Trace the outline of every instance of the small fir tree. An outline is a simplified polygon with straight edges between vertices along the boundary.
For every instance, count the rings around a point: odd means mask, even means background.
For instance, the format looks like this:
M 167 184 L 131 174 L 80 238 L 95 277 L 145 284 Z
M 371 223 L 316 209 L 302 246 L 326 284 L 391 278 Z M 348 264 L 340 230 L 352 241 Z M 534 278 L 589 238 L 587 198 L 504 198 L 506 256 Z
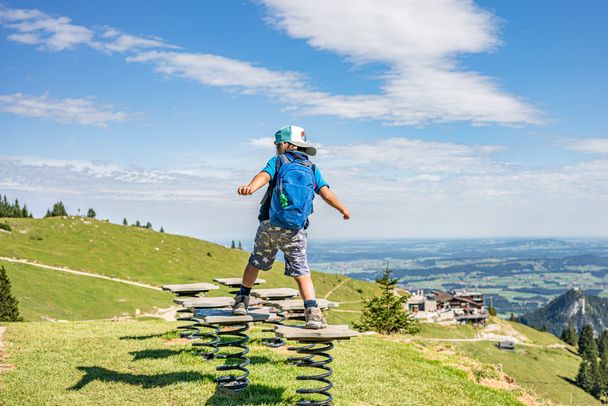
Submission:
M 235 249 L 236 247 L 235 242 L 236 241 L 232 240 L 231 245 L 231 249 Z
M 135 224 L 136 227 L 141 227 L 141 224 L 139 220 L 137 220 Z
M 90 218 L 94 218 L 96 217 L 96 213 L 94 209 L 93 208 L 89 208 L 87 213 L 87 217 Z
M 149 222 L 147 222 L 145 228 L 150 229 L 152 229 L 152 224 Z
M 608 352 L 608 330 L 604 330 L 598 339 L 598 350 L 600 357 L 604 357 Z
M 560 338 L 569 345 L 576 346 L 578 345 L 578 337 L 576 333 L 576 331 L 573 325 L 569 323 L 568 327 L 567 327 L 563 330 Z
M 579 368 L 579 370 L 576 378 L 576 382 L 578 386 L 587 392 L 591 392 L 594 385 L 593 368 L 592 364 L 589 360 L 583 359 Z
M 125 226 L 129 225 L 128 224 L 128 222 L 126 218 L 123 218 L 123 223 L 121 223 Z
M 419 331 L 418 321 L 410 312 L 405 310 L 404 306 L 409 296 L 397 296 L 393 291 L 399 279 L 392 278 L 392 273 L 388 264 L 381 278 L 376 279 L 376 283 L 381 287 L 381 294 L 365 301 L 361 317 L 354 325 L 355 329 L 362 331 L 375 331 L 383 334 L 400 333 L 414 333 Z
M 594 334 L 593 328 L 591 324 L 586 324 L 583 328 L 579 340 L 579 353 L 583 358 L 592 361 L 596 361 L 599 354 L 596 340 Z
M 161 225 L 160 232 L 160 233 L 164 233 L 165 232 L 163 227 Z
M 243 250 L 242 244 L 240 240 L 238 242 L 238 248 L 239 250 Z
M 4 267 L 0 265 L 0 322 L 11 322 L 22 321 L 18 308 L 18 300 L 12 296 L 10 281 Z
M 54 204 L 51 212 L 51 216 L 68 216 L 67 212 L 64 205 L 62 202 L 63 201 L 59 201 Z

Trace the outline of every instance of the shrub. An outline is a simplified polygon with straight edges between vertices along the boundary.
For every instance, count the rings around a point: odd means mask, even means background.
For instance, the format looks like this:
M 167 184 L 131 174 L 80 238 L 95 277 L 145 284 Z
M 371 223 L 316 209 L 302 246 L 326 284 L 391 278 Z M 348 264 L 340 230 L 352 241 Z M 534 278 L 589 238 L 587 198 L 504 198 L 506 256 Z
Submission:
M 398 296 L 393 291 L 399 279 L 392 278 L 392 273 L 387 265 L 382 277 L 376 279 L 376 283 L 381 286 L 381 294 L 365 301 L 361 317 L 358 322 L 354 323 L 354 328 L 360 331 L 375 331 L 383 334 L 400 333 L 413 333 L 418 332 L 420 328 L 417 320 L 410 312 L 405 310 L 404 305 L 410 295 Z
M 0 322 L 14 322 L 23 320 L 19 313 L 18 306 L 18 301 L 12 295 L 10 281 L 4 267 L 0 265 Z
M 12 231 L 12 228 L 10 224 L 6 222 L 2 223 L 0 223 L 0 229 L 7 231 Z

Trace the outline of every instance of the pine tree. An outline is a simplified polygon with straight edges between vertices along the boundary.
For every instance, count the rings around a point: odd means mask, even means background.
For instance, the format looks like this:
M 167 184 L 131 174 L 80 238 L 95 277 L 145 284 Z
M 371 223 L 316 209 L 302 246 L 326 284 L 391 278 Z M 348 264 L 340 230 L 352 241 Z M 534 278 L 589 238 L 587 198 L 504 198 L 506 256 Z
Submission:
M 30 214 L 27 208 L 27 207 L 25 203 L 22 209 L 22 217 L 24 218 L 26 218 L 30 217 Z
M 161 225 L 160 232 L 160 233 L 164 233 L 165 232 L 163 227 Z
M 235 249 L 236 247 L 235 242 L 236 241 L 232 240 L 231 245 L 231 249 Z
M 147 222 L 145 228 L 150 229 L 152 229 L 152 224 L 149 222 Z
M 141 227 L 141 224 L 139 220 L 137 220 L 135 224 L 136 227 Z
M 578 337 L 576 333 L 576 331 L 573 325 L 569 323 L 568 327 L 567 327 L 563 330 L 560 338 L 565 342 L 573 346 L 577 346 L 578 344 Z
M 393 291 L 399 279 L 392 278 L 392 274 L 388 264 L 381 278 L 376 279 L 376 283 L 381 287 L 381 294 L 365 301 L 361 316 L 358 322 L 354 323 L 355 330 L 363 331 L 375 331 L 383 334 L 398 333 L 414 333 L 419 331 L 418 321 L 410 312 L 405 310 L 404 306 L 409 296 L 397 296 Z
M 596 361 L 599 354 L 596 341 L 594 335 L 593 328 L 591 324 L 586 324 L 583 328 L 579 340 L 579 354 L 585 359 L 592 361 Z
M 128 224 L 128 222 L 126 218 L 123 218 L 123 223 L 121 223 L 125 226 L 129 225 Z
M 587 392 L 589 392 L 592 390 L 594 383 L 592 372 L 593 368 L 590 361 L 583 359 L 580 365 L 578 373 L 576 378 L 576 382 L 578 386 Z
M 45 218 L 52 217 L 52 214 L 50 210 L 48 208 L 47 211 L 44 217 Z
M 240 240 L 238 242 L 238 248 L 239 250 L 243 250 L 242 244 Z
M 64 205 L 62 202 L 63 201 L 59 201 L 54 204 L 51 212 L 51 216 L 68 216 L 67 212 Z
M 598 339 L 598 350 L 600 357 L 604 357 L 604 355 L 608 355 L 608 330 L 604 330 Z
M 22 321 L 18 308 L 18 301 L 11 295 L 11 285 L 4 267 L 0 265 L 0 322 L 11 322 Z
M 96 213 L 93 208 L 89 208 L 87 213 L 87 217 L 90 218 L 94 218 L 96 217 Z
M 608 352 L 604 352 L 601 358 L 599 366 L 599 370 L 600 384 L 601 388 L 600 393 L 601 396 L 608 397 Z

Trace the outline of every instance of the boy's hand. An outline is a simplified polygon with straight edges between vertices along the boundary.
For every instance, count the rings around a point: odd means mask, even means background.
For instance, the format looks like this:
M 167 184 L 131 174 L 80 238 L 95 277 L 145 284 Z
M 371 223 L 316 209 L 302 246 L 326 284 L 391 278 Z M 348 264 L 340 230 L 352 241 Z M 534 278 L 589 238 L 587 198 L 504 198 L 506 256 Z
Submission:
M 350 219 L 350 211 L 346 208 L 345 207 L 340 211 L 343 216 L 344 220 L 346 220 Z
M 253 190 L 251 186 L 247 185 L 242 185 L 244 186 L 240 186 L 237 190 L 237 193 L 240 195 L 249 195 L 253 194 Z

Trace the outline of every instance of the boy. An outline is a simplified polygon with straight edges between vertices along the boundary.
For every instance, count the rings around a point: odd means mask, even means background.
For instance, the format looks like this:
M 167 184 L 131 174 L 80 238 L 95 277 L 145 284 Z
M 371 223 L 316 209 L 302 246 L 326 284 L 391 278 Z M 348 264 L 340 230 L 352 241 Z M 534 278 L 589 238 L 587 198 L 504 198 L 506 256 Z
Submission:
M 318 169 L 307 158 L 316 154 L 316 149 L 307 143 L 305 130 L 296 126 L 285 126 L 275 133 L 275 142 L 277 155 L 269 160 L 265 168 L 253 178 L 249 184 L 238 188 L 238 195 L 250 195 L 266 184 L 270 183 L 262 202 L 259 216 L 260 224 L 256 233 L 254 249 L 245 269 L 240 290 L 236 296 L 232 312 L 236 315 L 247 314 L 250 292 L 260 270 L 269 270 L 272 266 L 279 248 L 285 255 L 285 274 L 295 278 L 305 307 L 306 328 L 319 329 L 328 326 L 316 302 L 314 285 L 311 278 L 306 254 L 307 236 L 305 230 L 308 225 L 307 217 L 312 211 L 312 200 L 316 192 L 325 202 L 340 212 L 345 220 L 350 219 L 350 212 L 332 192 Z

